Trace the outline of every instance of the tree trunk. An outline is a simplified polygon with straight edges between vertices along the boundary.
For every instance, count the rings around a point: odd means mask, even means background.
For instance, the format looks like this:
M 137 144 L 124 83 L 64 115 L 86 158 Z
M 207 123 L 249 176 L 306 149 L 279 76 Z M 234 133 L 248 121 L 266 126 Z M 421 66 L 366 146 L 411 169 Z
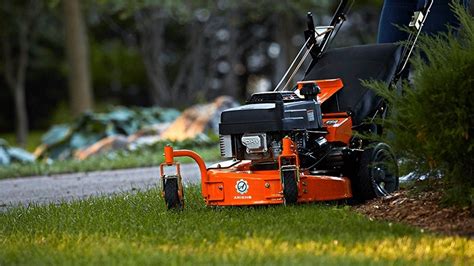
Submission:
M 28 24 L 24 24 L 20 27 L 19 38 L 19 42 L 20 52 L 18 61 L 17 78 L 14 91 L 15 105 L 16 114 L 17 122 L 16 133 L 17 143 L 23 147 L 26 145 L 28 134 L 28 120 L 26 104 L 25 95 L 25 88 L 26 70 L 28 65 L 29 57 L 29 42 L 28 37 L 29 33 Z
M 15 112 L 16 116 L 16 139 L 18 146 L 25 147 L 28 135 L 28 119 L 26 106 L 25 93 L 25 89 L 24 84 L 17 84 L 17 85 L 14 91 Z
M 18 43 L 19 49 L 16 63 L 12 57 L 13 57 L 14 50 L 10 44 L 11 40 L 6 39 L 2 40 L 4 61 L 4 71 L 6 82 L 12 93 L 14 98 L 16 123 L 15 125 L 16 141 L 19 146 L 24 147 L 26 143 L 28 135 L 28 119 L 25 94 L 25 80 L 29 57 L 29 20 L 25 19 L 19 26 L 18 31 Z
M 166 23 L 166 19 L 165 15 L 161 9 L 156 7 L 141 10 L 135 13 L 135 20 L 140 38 L 140 47 L 147 75 L 151 84 L 149 89 L 152 102 L 155 104 L 163 106 L 174 106 L 173 98 L 171 94 L 173 93 L 170 89 L 170 84 L 166 76 L 165 67 L 161 60 L 164 48 L 164 34 Z
M 205 94 L 199 94 L 205 91 L 205 79 L 206 75 L 203 61 L 205 58 L 205 37 L 203 33 L 203 24 L 195 20 L 188 28 L 190 39 L 187 49 L 172 87 L 174 102 L 178 102 L 182 105 L 186 106 L 193 103 L 197 98 L 205 98 Z
M 225 75 L 224 79 L 224 83 L 223 94 L 236 98 L 245 98 L 245 95 L 239 95 L 241 91 L 239 87 L 238 79 L 237 75 L 234 70 L 234 67 L 238 64 L 240 59 L 240 55 L 237 51 L 239 47 L 238 38 L 240 33 L 237 25 L 239 16 L 240 10 L 232 10 L 225 15 L 229 25 L 229 32 L 230 36 L 228 46 L 229 44 L 229 51 L 227 58 L 227 62 L 230 66 L 229 72 Z
M 73 115 L 76 116 L 85 111 L 92 110 L 93 104 L 93 97 L 92 93 L 89 63 L 88 44 L 87 36 L 81 10 L 79 0 L 63 0 L 63 11 L 65 26 L 66 48 L 66 52 L 68 60 L 69 70 L 69 93 L 71 109 Z
M 276 42 L 280 45 L 280 53 L 275 61 L 273 79 L 273 88 L 277 85 L 285 73 L 293 59 L 295 53 L 291 43 L 294 31 L 290 28 L 292 24 L 291 22 L 291 18 L 289 14 L 284 13 L 282 14 L 278 14 L 274 16 L 275 25 L 274 30 L 274 38 Z M 286 79 L 281 85 L 280 89 L 286 84 Z

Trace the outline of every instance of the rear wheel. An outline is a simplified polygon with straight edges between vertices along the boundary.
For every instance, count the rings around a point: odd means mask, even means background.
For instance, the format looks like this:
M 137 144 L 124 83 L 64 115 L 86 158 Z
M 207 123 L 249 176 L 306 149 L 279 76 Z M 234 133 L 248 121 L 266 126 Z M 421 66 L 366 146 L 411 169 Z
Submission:
M 384 143 L 378 143 L 373 147 L 364 150 L 361 155 L 356 180 L 354 180 L 353 189 L 354 199 L 363 201 L 372 199 L 376 197 L 388 196 L 399 188 L 398 168 L 396 159 L 391 150 L 390 146 Z
M 166 205 L 168 209 L 180 209 L 183 207 L 183 203 L 180 199 L 179 197 L 179 193 L 178 178 L 171 178 L 169 179 L 165 179 L 164 182 L 164 197 Z
M 298 194 L 297 182 L 296 177 L 296 171 L 282 171 L 283 183 L 282 181 L 283 187 L 283 192 L 284 196 L 285 204 L 293 204 L 297 202 Z

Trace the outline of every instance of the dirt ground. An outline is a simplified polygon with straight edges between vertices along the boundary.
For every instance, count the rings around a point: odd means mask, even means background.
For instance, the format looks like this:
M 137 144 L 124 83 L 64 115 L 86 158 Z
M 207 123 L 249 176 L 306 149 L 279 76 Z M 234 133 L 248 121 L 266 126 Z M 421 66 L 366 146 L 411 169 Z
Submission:
M 415 226 L 429 231 L 452 235 L 460 235 L 474 238 L 474 209 L 467 207 L 445 207 L 440 204 L 442 196 L 442 191 L 433 191 L 415 192 L 411 189 L 405 188 L 387 197 L 375 199 L 360 205 L 354 207 L 355 210 L 369 217 L 369 218 L 403 223 Z

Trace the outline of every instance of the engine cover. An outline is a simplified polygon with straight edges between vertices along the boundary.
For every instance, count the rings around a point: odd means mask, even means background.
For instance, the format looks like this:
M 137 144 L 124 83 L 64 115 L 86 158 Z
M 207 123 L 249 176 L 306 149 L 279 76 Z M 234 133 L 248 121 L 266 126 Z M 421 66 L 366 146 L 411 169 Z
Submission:
M 317 129 L 322 127 L 322 118 L 320 106 L 317 101 L 300 99 L 293 92 L 269 92 L 271 93 L 254 94 L 250 100 L 250 103 L 242 106 L 225 110 L 221 115 L 221 121 L 219 127 L 219 133 L 222 135 L 229 135 L 250 133 L 271 132 L 278 132 L 307 129 Z

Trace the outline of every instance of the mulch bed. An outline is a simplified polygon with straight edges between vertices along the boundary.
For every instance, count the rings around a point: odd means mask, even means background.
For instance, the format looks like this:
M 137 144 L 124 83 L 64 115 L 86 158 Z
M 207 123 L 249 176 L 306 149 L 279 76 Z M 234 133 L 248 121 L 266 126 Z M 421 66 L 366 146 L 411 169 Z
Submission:
M 373 219 L 405 223 L 430 231 L 451 235 L 460 235 L 474 238 L 474 209 L 467 207 L 463 208 L 457 207 L 442 207 L 440 203 L 442 196 L 442 192 L 438 191 L 411 193 L 409 189 L 403 189 L 387 197 L 375 199 L 354 207 L 355 210 Z

